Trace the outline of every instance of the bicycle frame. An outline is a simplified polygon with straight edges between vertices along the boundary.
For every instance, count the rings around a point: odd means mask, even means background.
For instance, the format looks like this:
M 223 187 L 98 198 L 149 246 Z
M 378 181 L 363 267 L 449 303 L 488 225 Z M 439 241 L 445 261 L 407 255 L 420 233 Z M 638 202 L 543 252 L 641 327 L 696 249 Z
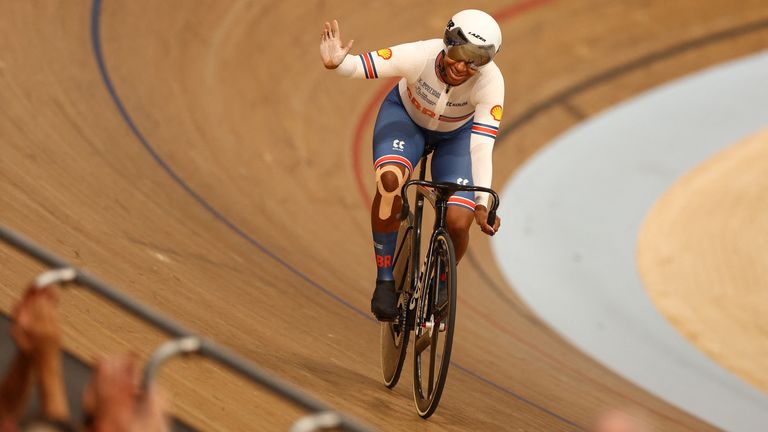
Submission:
M 434 412 L 441 395 L 450 361 L 450 349 L 454 327 L 456 288 L 456 261 L 455 252 L 447 229 L 448 199 L 457 191 L 479 191 L 489 193 L 493 198 L 493 204 L 488 213 L 488 224 L 494 225 L 499 200 L 496 193 L 490 189 L 476 186 L 465 186 L 454 183 L 425 181 L 427 160 L 430 149 L 421 157 L 418 179 L 406 181 L 401 190 L 402 208 L 399 215 L 400 223 L 394 268 L 397 291 L 399 295 L 398 309 L 400 314 L 394 321 L 383 323 L 381 327 L 381 356 L 384 385 L 393 389 L 399 380 L 406 354 L 411 331 L 415 331 L 414 350 L 414 396 L 419 414 L 426 419 Z M 436 351 L 430 350 L 428 388 L 421 387 L 423 383 L 420 356 L 428 346 L 436 345 L 440 333 L 444 332 L 446 353 L 441 361 L 436 383 L 432 380 L 436 365 L 435 360 Z M 426 256 L 421 261 L 423 212 L 425 199 L 429 200 L 435 211 L 435 223 L 428 243 Z M 412 216 L 407 193 L 410 186 L 418 186 L 415 195 L 415 207 Z M 442 275 L 447 276 L 446 283 L 447 291 L 440 291 Z M 441 297 L 447 301 L 440 304 L 441 292 L 449 295 Z
M 476 191 L 485 192 L 493 197 L 493 203 L 488 215 L 488 225 L 494 225 L 499 201 L 498 195 L 491 189 L 478 186 L 465 186 L 454 183 L 442 182 L 438 183 L 426 181 L 426 164 L 429 151 L 420 160 L 419 178 L 407 181 L 401 189 L 402 207 L 399 219 L 404 221 L 410 211 L 407 195 L 407 189 L 412 186 L 421 186 L 427 188 L 431 188 L 437 193 L 433 204 L 435 209 L 435 222 L 428 246 L 428 251 L 432 251 L 435 239 L 439 233 L 446 230 L 446 223 L 448 200 L 456 191 Z M 412 310 L 415 306 L 414 300 L 420 292 L 419 285 L 423 286 L 425 282 L 425 270 L 430 268 L 432 258 L 431 253 L 425 258 L 423 268 L 419 268 L 422 223 L 425 194 L 417 188 L 411 243 L 411 250 L 409 267 L 410 279 L 409 285 L 404 288 L 408 294 L 409 305 L 408 309 Z
M 411 238 L 411 249 L 409 270 L 411 273 L 409 294 L 412 296 L 418 292 L 418 287 L 420 280 L 421 271 L 419 267 L 422 224 L 423 215 L 424 197 L 421 191 L 417 190 L 416 195 L 416 207 L 414 211 L 413 232 Z M 420 165 L 419 180 L 424 180 L 426 173 L 426 164 L 427 156 L 422 157 Z M 403 208 L 406 208 L 407 198 L 403 196 Z M 413 309 L 414 303 L 409 304 L 409 309 Z

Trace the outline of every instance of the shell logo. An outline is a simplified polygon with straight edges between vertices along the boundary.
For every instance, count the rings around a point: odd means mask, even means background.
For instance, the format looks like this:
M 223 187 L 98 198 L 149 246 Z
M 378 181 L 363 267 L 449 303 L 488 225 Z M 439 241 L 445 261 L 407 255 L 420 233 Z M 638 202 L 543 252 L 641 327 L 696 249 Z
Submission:
M 502 117 L 502 113 L 503 111 L 501 106 L 499 105 L 495 105 L 490 111 L 490 113 L 494 119 L 494 120 L 499 121 L 501 121 Z
M 379 56 L 385 60 L 389 60 L 392 56 L 392 50 L 388 48 L 384 48 L 386 49 L 379 49 L 377 52 L 378 56 Z

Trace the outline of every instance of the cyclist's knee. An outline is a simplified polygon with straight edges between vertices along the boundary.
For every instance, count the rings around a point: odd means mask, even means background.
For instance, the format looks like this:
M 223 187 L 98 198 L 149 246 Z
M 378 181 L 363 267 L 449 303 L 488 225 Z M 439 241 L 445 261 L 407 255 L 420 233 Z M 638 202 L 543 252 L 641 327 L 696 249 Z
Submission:
M 404 167 L 394 164 L 386 164 L 376 168 L 376 179 L 377 191 L 381 198 L 379 204 L 379 218 L 385 220 L 391 217 L 396 198 L 400 196 L 401 192 L 401 188 L 407 179 L 406 171 Z
M 401 188 L 407 179 L 406 169 L 400 165 L 394 164 L 385 164 L 378 167 L 375 172 L 376 178 L 377 190 L 382 196 L 387 195 L 400 195 Z
M 378 180 L 385 192 L 390 193 L 395 192 L 399 192 L 399 188 L 402 186 L 401 182 L 401 178 L 392 171 L 385 171 L 379 175 Z
M 450 233 L 463 233 L 468 231 L 474 219 L 474 213 L 470 210 L 463 207 L 455 206 L 449 206 L 446 218 L 446 227 Z

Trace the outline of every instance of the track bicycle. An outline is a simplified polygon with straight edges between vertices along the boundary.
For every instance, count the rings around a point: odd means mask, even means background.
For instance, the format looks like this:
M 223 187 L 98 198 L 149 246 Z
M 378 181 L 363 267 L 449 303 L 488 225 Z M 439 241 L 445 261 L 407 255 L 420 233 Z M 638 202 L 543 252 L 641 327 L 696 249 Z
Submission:
M 392 322 L 381 322 L 381 364 L 384 384 L 389 388 L 394 388 L 399 379 L 406 356 L 410 333 L 414 331 L 414 347 L 413 394 L 418 414 L 425 419 L 431 416 L 438 406 L 447 377 L 455 326 L 457 285 L 456 258 L 453 244 L 446 228 L 447 203 L 451 195 L 458 191 L 483 191 L 493 197 L 493 204 L 488 214 L 488 224 L 494 226 L 499 201 L 498 196 L 492 189 L 476 186 L 466 186 L 455 183 L 425 181 L 426 163 L 431 149 L 427 149 L 421 159 L 419 179 L 405 182 L 402 188 L 402 209 L 400 213 L 400 225 L 393 263 L 395 284 L 398 295 L 398 315 Z M 420 253 L 423 210 L 425 198 L 435 210 L 434 227 L 423 260 Z M 411 213 L 407 195 L 408 189 L 416 185 L 415 209 Z

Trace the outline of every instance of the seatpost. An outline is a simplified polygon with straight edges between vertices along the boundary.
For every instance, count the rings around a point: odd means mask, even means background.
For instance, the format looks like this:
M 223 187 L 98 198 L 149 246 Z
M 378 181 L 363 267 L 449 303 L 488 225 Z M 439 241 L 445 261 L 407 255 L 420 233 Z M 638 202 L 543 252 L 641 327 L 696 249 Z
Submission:
M 420 180 L 425 180 L 426 172 L 426 167 L 428 155 L 428 153 L 425 153 L 422 157 L 420 163 L 419 181 Z
M 438 198 L 435 203 L 436 211 L 436 216 L 434 224 L 434 230 L 437 230 L 439 228 L 445 228 L 445 223 L 447 216 L 447 197 L 443 190 L 438 191 Z

